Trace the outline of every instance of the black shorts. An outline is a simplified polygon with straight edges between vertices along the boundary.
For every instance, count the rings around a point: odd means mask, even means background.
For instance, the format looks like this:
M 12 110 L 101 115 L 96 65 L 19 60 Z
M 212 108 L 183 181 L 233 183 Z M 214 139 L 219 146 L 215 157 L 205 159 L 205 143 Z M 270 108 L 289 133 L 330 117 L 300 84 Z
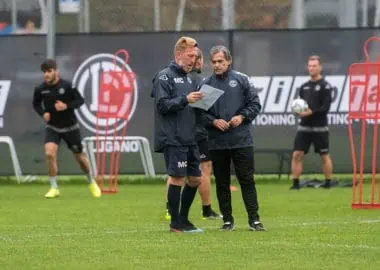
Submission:
M 328 131 L 320 132 L 312 132 L 298 131 L 295 138 L 294 145 L 294 150 L 297 151 L 304 151 L 305 154 L 307 154 L 312 143 L 314 145 L 314 149 L 315 153 L 319 153 L 321 155 L 328 154 L 329 152 L 329 133 Z
M 202 162 L 206 162 L 211 160 L 210 153 L 208 147 L 208 140 L 206 139 L 202 139 L 197 142 L 199 150 L 200 156 L 201 163 Z
M 46 128 L 45 139 L 45 144 L 51 142 L 56 144 L 59 145 L 61 140 L 65 141 L 69 149 L 74 153 L 81 153 L 83 152 L 83 148 L 81 140 L 80 130 L 78 129 L 66 132 L 58 132 L 48 127 Z
M 168 176 L 178 177 L 193 176 L 197 177 L 201 176 L 200 163 L 200 156 L 198 146 L 194 145 L 195 146 L 182 146 L 184 147 L 176 146 L 168 146 L 164 148 L 164 155 L 167 172 Z

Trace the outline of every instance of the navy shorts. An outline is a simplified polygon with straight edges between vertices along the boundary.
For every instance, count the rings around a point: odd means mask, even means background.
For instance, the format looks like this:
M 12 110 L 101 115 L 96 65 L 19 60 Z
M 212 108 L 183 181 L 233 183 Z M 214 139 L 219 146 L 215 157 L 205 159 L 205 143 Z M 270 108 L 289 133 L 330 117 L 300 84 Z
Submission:
M 307 154 L 312 143 L 314 146 L 314 151 L 315 153 L 319 153 L 320 155 L 324 155 L 329 153 L 329 133 L 328 131 L 322 132 L 310 132 L 298 131 L 295 138 L 294 145 L 294 150 L 300 151 L 304 151 L 305 154 Z
M 177 177 L 181 177 L 192 176 L 197 177 L 201 176 L 200 163 L 200 156 L 198 146 L 194 145 L 195 146 L 168 146 L 164 148 L 164 155 L 167 172 L 169 176 Z
M 200 158 L 201 162 L 206 162 L 211 160 L 210 153 L 208 147 L 208 140 L 206 139 L 202 139 L 197 142 L 200 154 Z

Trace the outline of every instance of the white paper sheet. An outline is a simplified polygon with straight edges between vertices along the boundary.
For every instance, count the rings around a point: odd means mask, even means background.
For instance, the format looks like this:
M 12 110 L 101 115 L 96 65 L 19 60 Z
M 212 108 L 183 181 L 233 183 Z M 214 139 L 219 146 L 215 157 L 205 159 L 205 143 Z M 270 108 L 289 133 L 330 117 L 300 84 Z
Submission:
M 218 99 L 220 96 L 224 94 L 224 91 L 213 87 L 206 84 L 205 84 L 201 87 L 200 92 L 204 93 L 204 97 L 200 100 L 194 103 L 190 103 L 189 106 L 202 109 L 207 111 Z

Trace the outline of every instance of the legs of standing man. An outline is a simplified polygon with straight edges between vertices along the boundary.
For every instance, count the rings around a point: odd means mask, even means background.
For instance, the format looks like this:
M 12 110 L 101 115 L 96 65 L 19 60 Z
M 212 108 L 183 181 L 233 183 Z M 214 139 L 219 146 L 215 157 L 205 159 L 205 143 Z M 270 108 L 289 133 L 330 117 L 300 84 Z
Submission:
M 199 232 L 200 230 L 195 227 L 189 220 L 189 214 L 190 208 L 194 200 L 194 198 L 197 192 L 197 189 L 200 183 L 200 177 L 198 176 L 188 176 L 188 180 L 184 187 L 182 191 L 181 198 L 181 204 L 179 213 L 179 217 L 182 227 L 183 231 L 193 232 Z
M 201 167 L 202 175 L 201 182 L 198 188 L 202 203 L 202 213 L 203 219 L 221 219 L 222 217 L 212 209 L 211 204 L 211 183 L 212 165 L 212 161 L 209 160 L 201 162 Z
M 231 150 L 232 154 L 232 159 L 236 171 L 236 175 L 240 185 L 243 199 L 248 216 L 249 229 L 259 231 L 265 231 L 265 230 L 260 220 L 258 212 L 259 206 L 258 204 L 257 193 L 253 176 L 254 170 L 254 158 L 253 147 L 245 147 L 247 148 L 242 148 Z
M 201 172 L 202 172 L 200 184 L 198 188 L 202 203 L 202 215 L 203 219 L 219 219 L 222 217 L 214 211 L 211 206 L 211 179 L 212 163 L 210 160 L 210 154 L 208 148 L 208 144 L 207 139 L 198 141 L 198 148 L 200 153 L 201 165 Z M 167 209 L 165 216 L 166 221 L 171 219 L 168 209 L 168 205 L 166 205 Z M 166 190 L 168 190 L 168 181 L 167 183 Z
M 303 170 L 303 161 L 304 155 L 308 153 L 311 144 L 314 144 L 315 153 L 319 153 L 321 158 L 322 168 L 325 177 L 325 181 L 322 187 L 325 188 L 330 188 L 330 186 L 332 175 L 333 167 L 331 158 L 329 154 L 329 135 L 328 131 L 324 132 L 301 132 L 297 132 L 294 144 L 294 150 L 292 160 L 292 172 L 293 184 L 290 188 L 296 190 L 300 189 L 299 180 Z
M 303 167 L 303 162 L 304 152 L 302 151 L 297 151 L 297 150 L 293 152 L 291 165 L 292 171 L 292 175 L 293 183 L 291 187 L 291 189 L 295 189 L 296 190 L 300 189 L 300 187 L 299 180 L 302 173 Z
M 230 168 L 231 162 L 231 154 L 230 150 L 212 150 L 210 152 L 212 160 L 213 170 L 215 178 L 216 186 L 217 200 L 218 198 L 219 208 L 223 216 L 224 224 L 221 229 L 224 230 L 234 230 L 234 219 L 232 215 L 231 192 L 230 188 L 231 178 L 231 172 Z
M 333 166 L 330 154 L 329 153 L 329 133 L 330 132 L 327 131 L 323 132 L 315 132 L 314 137 L 314 142 L 315 152 L 319 153 L 321 158 L 322 170 L 324 174 L 325 178 L 325 182 L 324 183 L 321 187 L 327 189 L 331 187 L 331 182 L 333 170 Z
M 189 211 L 197 191 L 197 188 L 200 182 L 200 177 L 201 173 L 199 167 L 199 152 L 197 146 L 183 147 L 169 147 L 164 150 L 164 155 L 168 174 L 170 175 L 168 182 L 169 185 L 167 194 L 168 206 L 171 219 L 170 230 L 173 232 L 201 232 L 202 230 L 197 229 L 189 220 Z M 185 185 L 185 177 L 188 176 L 188 181 Z M 181 194 L 182 185 L 184 187 Z
M 202 139 L 197 142 L 199 151 L 200 153 L 201 165 L 202 177 L 201 182 L 198 188 L 202 203 L 202 213 L 203 219 L 219 219 L 222 217 L 214 211 L 211 206 L 211 183 L 212 165 L 210 153 L 209 149 L 208 140 L 206 139 Z
M 298 131 L 295 138 L 294 143 L 294 150 L 292 158 L 291 166 L 293 183 L 290 189 L 297 190 L 301 189 L 300 188 L 299 180 L 302 173 L 303 167 L 303 159 L 304 155 L 308 153 L 310 147 L 313 140 L 313 138 L 311 132 L 308 132 Z
M 181 192 L 182 186 L 183 186 L 185 181 L 185 177 L 181 177 L 169 176 L 168 180 L 168 184 L 167 199 L 168 208 L 171 218 L 170 230 L 174 232 L 178 232 L 182 231 L 182 230 L 179 218 L 179 212 L 181 196 Z
M 212 161 L 206 161 L 201 163 L 201 168 L 202 174 L 200 183 L 198 189 L 201 198 L 202 204 L 202 211 L 203 219 L 219 219 L 222 217 L 214 211 L 211 207 L 211 179 Z M 171 220 L 171 216 L 169 212 L 168 199 L 169 180 L 167 180 L 166 187 L 166 213 L 164 218 L 169 221 Z
M 329 154 L 324 154 L 322 155 L 321 156 L 322 168 L 325 178 L 325 183 L 321 186 L 324 188 L 329 188 L 331 187 L 331 183 L 333 167 L 331 158 Z

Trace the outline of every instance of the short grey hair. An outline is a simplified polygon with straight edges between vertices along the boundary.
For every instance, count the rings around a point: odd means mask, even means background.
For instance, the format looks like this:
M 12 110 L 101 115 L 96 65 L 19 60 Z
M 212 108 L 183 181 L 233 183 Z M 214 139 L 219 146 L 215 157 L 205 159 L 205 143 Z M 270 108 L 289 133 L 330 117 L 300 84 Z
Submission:
M 213 46 L 210 50 L 210 57 L 212 58 L 215 54 L 219 53 L 223 53 L 224 56 L 227 61 L 232 61 L 232 58 L 230 50 L 226 47 L 222 45 L 216 45 L 218 46 Z

